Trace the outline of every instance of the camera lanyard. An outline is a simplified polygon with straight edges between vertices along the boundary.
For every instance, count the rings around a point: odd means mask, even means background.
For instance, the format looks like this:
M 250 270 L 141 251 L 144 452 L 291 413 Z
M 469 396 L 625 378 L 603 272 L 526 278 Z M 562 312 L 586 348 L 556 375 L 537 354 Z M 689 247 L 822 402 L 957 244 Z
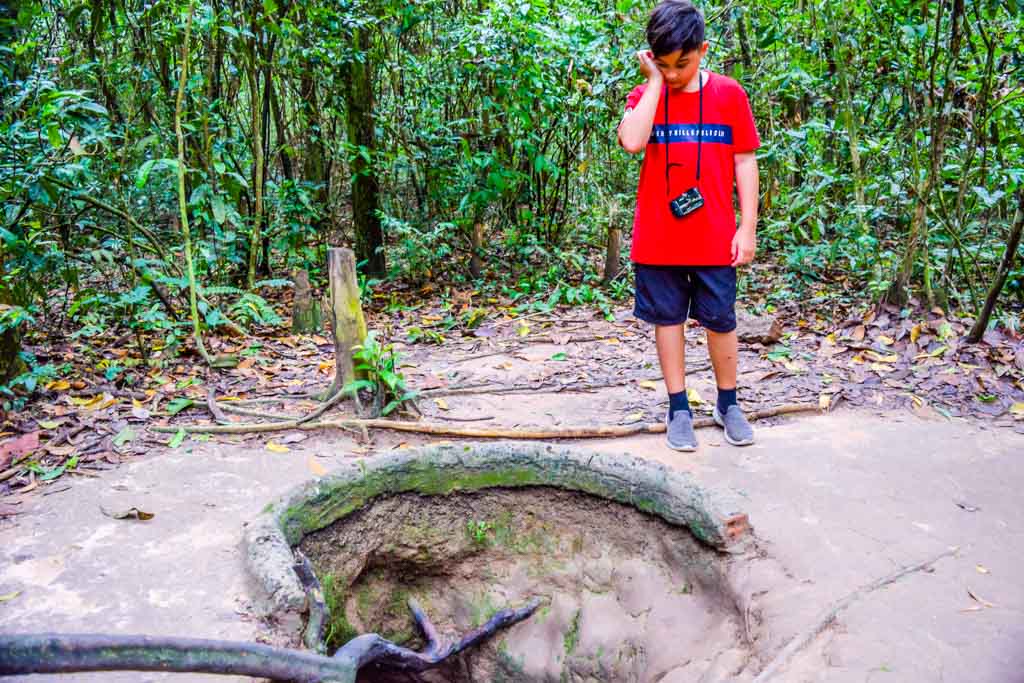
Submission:
M 669 89 L 666 83 L 664 97 L 665 139 L 665 166 L 666 196 L 671 196 L 669 176 L 669 144 L 670 140 L 669 115 L 669 105 L 668 101 L 669 93 Z M 703 85 L 704 77 L 702 73 L 699 73 L 699 112 L 697 158 L 696 180 L 698 184 L 700 179 L 702 139 L 703 131 Z

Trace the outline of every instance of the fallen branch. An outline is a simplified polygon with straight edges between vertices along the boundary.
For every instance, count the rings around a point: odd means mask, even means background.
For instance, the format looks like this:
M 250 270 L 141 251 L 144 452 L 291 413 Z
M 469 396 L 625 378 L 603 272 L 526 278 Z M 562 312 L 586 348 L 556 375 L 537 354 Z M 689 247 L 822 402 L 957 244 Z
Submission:
M 482 428 L 458 427 L 448 425 L 380 419 L 351 419 L 347 420 L 330 420 L 302 423 L 297 420 L 277 423 L 224 425 L 152 426 L 153 431 L 163 433 L 175 433 L 180 429 L 188 433 L 237 434 L 271 432 L 298 429 L 304 430 L 369 428 L 447 436 L 478 438 L 524 439 L 529 440 L 622 437 L 645 433 L 664 433 L 665 427 L 664 422 L 626 426 L 574 427 L 549 429 Z M 753 412 L 747 415 L 749 420 L 758 420 L 788 414 L 820 411 L 818 403 L 810 404 L 788 404 L 769 409 Z M 697 418 L 693 423 L 695 428 L 714 426 L 713 418 Z
M 480 383 L 421 391 L 420 396 L 427 398 L 444 396 L 486 394 L 533 393 L 539 394 L 546 393 L 580 392 L 612 387 L 632 385 L 645 381 L 652 381 L 657 382 L 662 380 L 662 374 L 624 380 L 611 380 L 604 382 L 595 382 L 583 384 L 574 384 L 564 385 L 551 382 L 529 385 L 495 385 L 495 383 Z M 687 374 L 691 374 L 712 368 L 710 362 L 694 367 L 687 367 Z
M 925 570 L 939 560 L 958 552 L 959 547 L 952 547 L 921 563 L 905 567 L 856 590 L 841 599 L 830 608 L 809 628 L 795 636 L 756 677 L 753 683 L 764 683 L 775 677 L 781 668 L 785 666 L 796 653 L 806 647 L 835 620 L 838 614 L 857 600 L 874 591 L 888 585 L 909 574 Z
M 259 644 L 191 638 L 78 634 L 34 634 L 0 635 L 0 675 L 97 671 L 169 671 L 237 675 L 311 683 L 354 683 L 359 669 L 372 664 L 391 671 L 421 672 L 435 667 L 451 657 L 478 644 L 498 631 L 528 618 L 540 606 L 538 599 L 521 608 L 500 610 L 485 625 L 472 631 L 455 643 L 445 643 L 418 604 L 410 599 L 409 607 L 428 645 L 422 653 L 402 647 L 375 634 L 360 635 L 349 641 L 331 657 Z
M 131 671 L 199 672 L 308 682 L 331 681 L 355 681 L 355 670 L 352 662 L 329 658 L 305 652 L 257 644 L 190 638 L 81 634 L 21 634 L 15 635 L 0 635 L 0 675 L 126 670 Z
M 443 420 L 457 422 L 473 422 L 486 421 L 494 419 L 494 415 L 488 415 L 472 417 L 462 417 L 439 414 L 434 417 Z
M 222 410 L 235 414 L 252 417 L 257 417 L 279 421 L 293 421 L 298 422 L 302 416 L 278 413 L 270 413 L 249 409 L 227 404 L 223 404 Z

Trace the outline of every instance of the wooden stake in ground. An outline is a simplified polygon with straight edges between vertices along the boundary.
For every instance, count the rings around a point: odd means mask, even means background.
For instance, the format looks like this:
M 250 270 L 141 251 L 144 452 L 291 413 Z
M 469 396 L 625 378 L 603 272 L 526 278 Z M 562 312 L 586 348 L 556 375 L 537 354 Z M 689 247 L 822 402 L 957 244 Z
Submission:
M 296 334 L 312 334 L 320 331 L 321 321 L 321 314 L 319 302 L 312 295 L 308 273 L 305 269 L 296 271 L 294 278 L 295 284 L 292 317 L 292 331 Z
M 476 222 L 473 227 L 471 235 L 471 248 L 470 271 L 473 278 L 480 278 L 483 270 L 483 262 L 482 257 L 484 224 L 480 222 Z
M 603 283 L 606 287 L 619 275 L 620 269 L 620 255 L 621 231 L 617 223 L 617 219 L 618 211 L 617 204 L 611 204 L 609 208 L 605 265 L 604 263 Z
M 363 344 L 367 335 L 367 327 L 361 307 L 360 296 L 356 273 L 356 265 L 354 251 L 346 248 L 330 248 L 328 252 L 328 266 L 331 322 L 335 348 L 336 366 L 336 374 L 331 386 L 323 398 L 327 400 L 331 398 L 356 377 L 352 355 L 354 347 Z

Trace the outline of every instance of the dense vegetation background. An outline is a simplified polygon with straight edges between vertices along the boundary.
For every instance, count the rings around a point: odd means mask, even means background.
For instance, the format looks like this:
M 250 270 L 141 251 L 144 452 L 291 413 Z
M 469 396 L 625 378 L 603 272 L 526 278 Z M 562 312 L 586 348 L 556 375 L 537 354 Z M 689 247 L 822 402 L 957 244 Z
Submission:
M 0 383 L 22 394 L 61 369 L 46 354 L 47 340 L 73 338 L 78 344 L 113 330 L 131 340 L 143 357 L 157 347 L 172 351 L 191 336 L 189 270 L 195 272 L 192 304 L 199 326 L 214 333 L 277 321 L 271 300 L 297 269 L 309 269 L 315 286 L 322 284 L 326 246 L 353 245 L 363 266 L 364 285 L 446 283 L 523 305 L 595 304 L 601 308 L 630 295 L 629 273 L 602 278 L 608 229 L 629 232 L 639 160 L 619 150 L 614 134 L 626 94 L 640 79 L 633 54 L 640 47 L 650 2 L 573 0 L 206 1 L 29 0 L 0 6 L 0 243 Z M 887 300 L 900 306 L 920 304 L 977 313 L 995 283 L 996 323 L 1016 331 L 1024 298 L 1024 272 L 1006 248 L 1024 210 L 1024 69 L 1022 4 L 1016 0 L 763 1 L 702 4 L 708 21 L 710 68 L 737 78 L 748 89 L 762 136 L 760 261 L 776 265 L 743 282 L 759 305 Z

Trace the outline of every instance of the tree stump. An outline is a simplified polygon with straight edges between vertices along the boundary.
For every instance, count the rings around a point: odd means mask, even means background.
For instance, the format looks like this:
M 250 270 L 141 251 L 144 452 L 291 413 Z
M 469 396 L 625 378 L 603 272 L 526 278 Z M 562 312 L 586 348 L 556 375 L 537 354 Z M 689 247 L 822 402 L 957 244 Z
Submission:
M 607 233 L 606 255 L 604 268 L 603 283 L 606 286 L 612 282 L 619 274 L 620 270 L 620 256 L 621 230 L 617 227 L 609 226 Z
M 471 247 L 472 251 L 470 261 L 470 273 L 473 278 L 480 278 L 482 274 L 483 264 L 481 254 L 483 246 L 483 235 L 484 225 L 480 222 L 476 222 L 473 227 L 471 238 Z
M 325 398 L 330 398 L 356 377 L 353 360 L 353 348 L 364 343 L 367 333 L 366 323 L 361 307 L 354 252 L 346 248 L 330 248 L 328 252 L 328 271 L 329 277 L 330 311 L 336 358 L 336 372 L 334 380 Z
M 312 295 L 307 270 L 298 270 L 294 277 L 295 285 L 292 318 L 292 331 L 296 334 L 310 334 L 318 332 L 321 326 L 321 314 L 319 302 Z

